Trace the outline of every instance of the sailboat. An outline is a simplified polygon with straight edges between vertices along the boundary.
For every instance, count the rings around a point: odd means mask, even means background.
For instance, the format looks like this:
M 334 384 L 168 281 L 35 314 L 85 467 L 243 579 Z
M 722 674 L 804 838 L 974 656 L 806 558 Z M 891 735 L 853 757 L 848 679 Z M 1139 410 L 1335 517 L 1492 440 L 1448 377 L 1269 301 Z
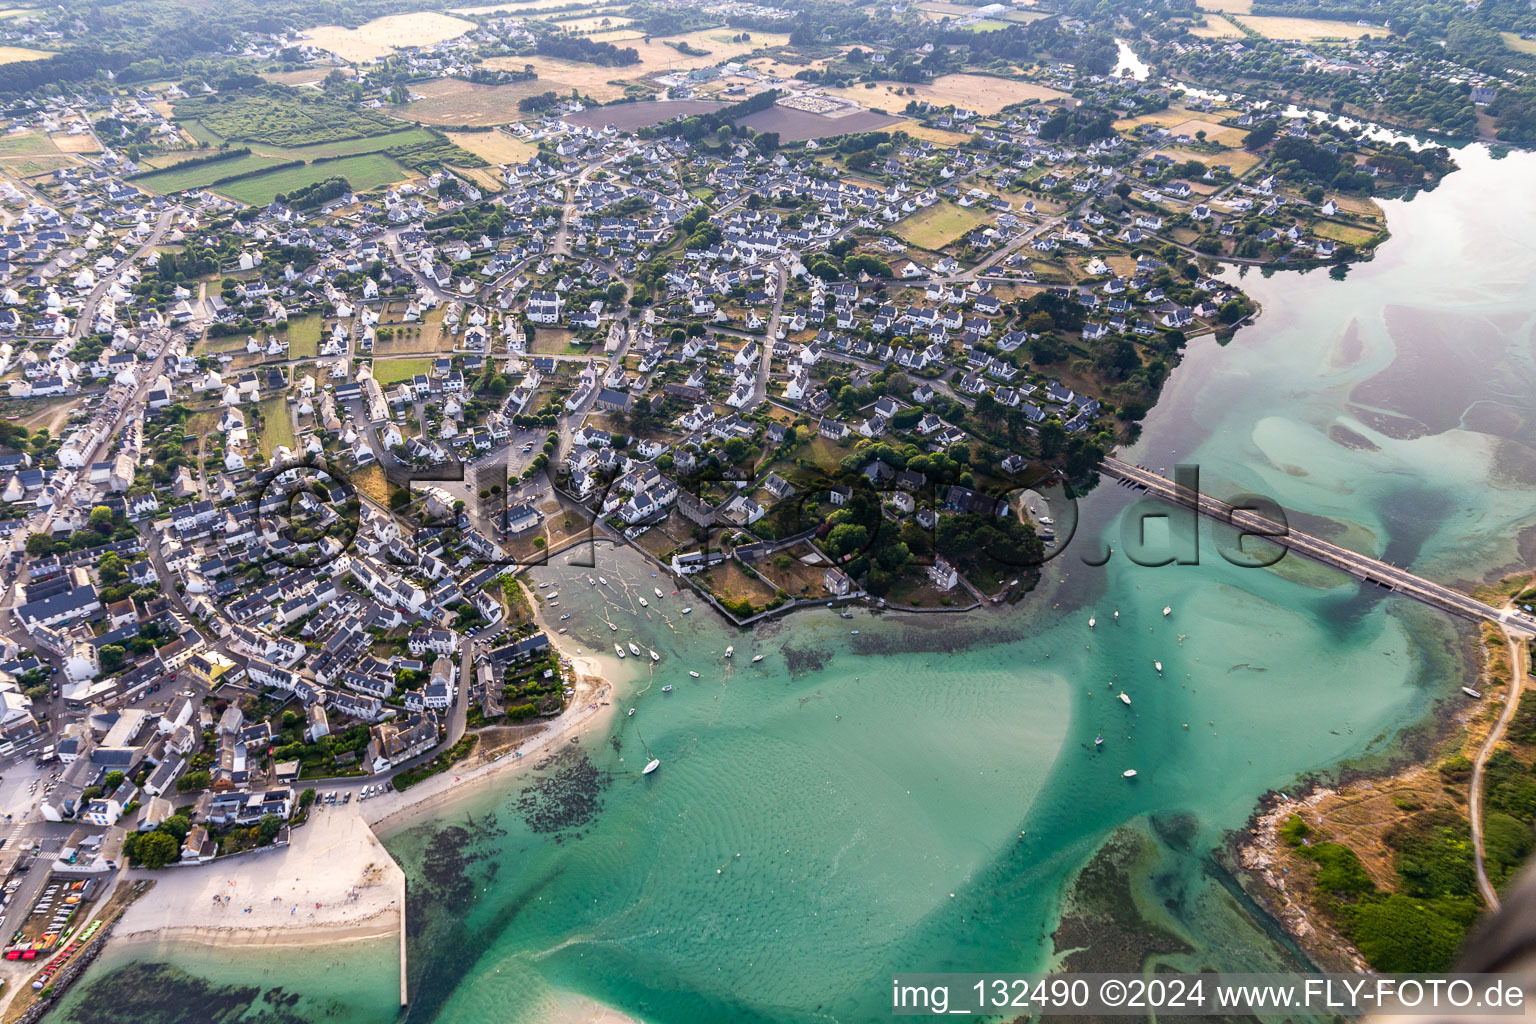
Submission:
M 657 599 L 661 599 L 664 597 L 663 593 L 659 587 L 653 587 L 653 591 Z
M 614 643 L 614 649 L 617 655 L 621 659 L 625 657 L 625 652 L 619 643 Z
M 588 584 L 590 585 L 596 586 L 596 580 L 590 575 L 586 577 Z
M 752 663 L 755 664 L 763 660 L 764 656 L 765 655 L 759 654 L 754 656 L 751 660 Z
M 628 644 L 630 653 L 637 657 L 641 657 L 641 651 L 637 644 L 632 641 Z
M 694 678 L 700 678 L 700 672 L 690 670 L 689 675 Z
M 1162 613 L 1165 617 L 1169 616 L 1171 613 L 1171 606 L 1165 606 Z
M 627 716 L 632 716 L 635 712 L 635 708 L 632 707 L 628 709 Z
M 1137 776 L 1137 770 L 1133 769 L 1128 769 L 1122 773 L 1122 777 L 1127 778 L 1133 778 Z
M 653 662 L 659 662 L 660 658 L 659 654 L 653 650 L 649 650 L 650 657 Z
M 1118 694 L 1120 700 L 1125 704 L 1129 706 L 1131 704 L 1131 700 L 1128 695 L 1128 694 L 1123 691 Z
M 733 656 L 734 652 L 734 647 L 732 645 L 727 647 L 724 653 L 725 658 L 729 659 Z
M 607 586 L 609 582 L 603 577 L 599 576 L 598 580 L 602 585 Z
M 1096 620 L 1092 615 L 1088 621 L 1088 625 L 1091 631 L 1095 628 Z
M 557 591 L 555 592 L 550 592 L 547 596 L 550 601 L 553 601 L 558 598 L 559 595 Z
M 642 774 L 644 775 L 653 773 L 659 767 L 660 763 L 659 759 L 653 759 L 642 769 Z

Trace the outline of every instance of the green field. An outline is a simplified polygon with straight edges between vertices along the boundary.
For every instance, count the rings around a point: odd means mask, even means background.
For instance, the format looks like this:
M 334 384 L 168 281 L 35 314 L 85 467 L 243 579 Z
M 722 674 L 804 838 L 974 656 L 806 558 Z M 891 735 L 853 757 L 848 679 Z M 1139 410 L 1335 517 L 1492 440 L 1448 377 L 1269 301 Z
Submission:
M 380 154 L 367 154 L 256 175 L 217 188 L 220 193 L 238 201 L 252 205 L 270 204 L 278 193 L 287 193 L 304 186 L 335 176 L 345 177 L 355 191 L 364 191 L 403 180 L 407 176 L 405 171 L 391 159 Z
M 16 134 L 7 134 L 0 137 L 0 156 L 24 156 L 57 155 L 59 150 L 48 136 L 40 132 L 24 132 Z
M 199 144 L 206 147 L 216 147 L 224 141 L 221 137 L 201 122 L 196 120 L 177 122 Z
M 289 319 L 286 337 L 289 343 L 289 358 L 316 358 L 323 327 L 323 318 L 317 313 Z
M 341 99 L 321 94 L 296 96 L 273 87 L 259 92 L 239 92 L 226 97 L 205 97 L 178 101 L 173 107 L 176 120 L 183 123 L 195 120 L 227 139 L 256 142 L 279 146 L 300 146 L 349 140 L 365 136 L 383 134 L 400 129 L 400 122 L 386 114 L 357 109 Z
M 251 147 L 254 151 L 280 157 L 285 160 L 299 159 L 312 160 L 319 157 L 333 157 L 355 155 L 378 152 L 388 148 L 439 143 L 438 137 L 424 128 L 415 127 L 384 134 L 296 147 L 283 147 L 257 144 Z
M 277 446 L 282 445 L 292 450 L 297 444 L 286 399 L 279 395 L 262 401 L 258 405 L 263 421 L 258 443 L 263 453 L 270 459 Z
M 380 385 L 385 386 L 421 374 L 429 373 L 434 360 L 427 358 L 402 358 L 378 360 L 373 363 L 373 375 Z
M 181 169 L 173 167 L 136 179 L 136 183 L 150 190 L 164 194 L 206 187 L 215 179 L 257 171 L 284 162 L 276 157 L 252 154 Z
M 937 250 L 954 241 L 974 228 L 987 222 L 988 214 L 979 207 L 963 208 L 947 202 L 941 202 L 913 214 L 896 225 L 896 233 L 907 242 L 925 249 Z

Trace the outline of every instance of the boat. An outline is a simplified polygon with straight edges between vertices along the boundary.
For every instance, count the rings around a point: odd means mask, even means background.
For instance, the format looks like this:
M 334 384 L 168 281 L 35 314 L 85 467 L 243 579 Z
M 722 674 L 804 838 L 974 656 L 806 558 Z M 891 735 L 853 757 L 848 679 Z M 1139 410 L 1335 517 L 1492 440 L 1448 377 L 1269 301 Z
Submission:
M 1155 660 L 1154 662 L 1154 666 L 1157 672 L 1161 674 L 1163 669 L 1162 662 Z
M 692 610 L 691 605 L 682 609 L 682 614 L 687 615 L 685 614 L 690 614 Z
M 1096 620 L 1092 615 L 1088 621 L 1088 625 L 1091 630 L 1095 628 Z
M 859 630 L 855 629 L 854 630 L 850 630 L 850 635 L 859 635 Z
M 614 649 L 617 655 L 621 659 L 625 657 L 625 652 L 619 643 L 614 643 Z
M 564 634 L 568 632 L 568 627 L 560 627 L 557 632 L 559 634 Z
M 632 716 L 635 712 L 636 708 L 630 707 L 632 708 L 628 709 L 627 716 Z
M 590 585 L 596 586 L 596 580 L 590 575 L 586 577 L 588 584 Z
M 560 603 L 556 600 L 553 600 L 548 603 L 553 607 L 557 607 Z
M 653 759 L 642 769 L 642 774 L 649 774 L 655 771 L 659 767 L 660 763 L 659 759 Z
M 630 653 L 637 657 L 640 657 L 641 653 L 640 649 L 637 644 L 632 641 L 628 645 Z
M 546 581 L 547 582 L 542 582 L 537 585 L 538 589 L 543 589 L 547 588 L 550 584 Z
M 569 613 L 565 613 L 560 617 L 560 621 L 566 621 L 571 617 Z
M 653 662 L 659 662 L 660 658 L 659 654 L 653 650 L 649 650 L 650 657 Z
M 643 596 L 639 598 L 639 603 L 642 607 L 646 607 L 650 606 L 648 602 Z
M 1119 617 L 1118 609 L 1115 609 L 1113 613 L 1113 618 L 1117 621 Z
M 1102 745 L 1103 741 L 1102 735 L 1097 735 L 1094 744 L 1096 747 Z
M 661 599 L 665 596 L 659 587 L 653 587 L 653 591 L 657 599 Z
M 1122 773 L 1122 777 L 1127 778 L 1133 778 L 1137 776 L 1137 770 L 1133 769 L 1128 769 Z
M 669 684 L 662 687 L 662 692 L 667 693 L 672 691 L 673 687 Z
M 1481 699 L 1481 693 L 1475 689 L 1468 687 L 1462 687 L 1463 692 L 1469 697 L 1475 699 Z
M 1171 613 L 1171 606 L 1165 606 L 1162 613 L 1165 617 L 1169 616 Z
M 1123 691 L 1118 694 L 1119 698 L 1124 704 L 1129 705 L 1131 704 L 1131 700 L 1128 695 Z
M 846 619 L 850 619 L 854 618 L 854 614 L 848 611 L 840 612 L 840 617 Z
M 547 595 L 548 599 L 552 601 L 558 598 L 559 595 L 557 591 L 556 592 L 552 592 Z
M 700 672 L 690 670 L 689 675 L 694 678 L 700 678 Z
M 734 646 L 732 645 L 726 647 L 724 654 L 725 658 L 729 659 L 733 656 L 734 652 Z
M 618 626 L 614 623 L 610 622 L 608 624 L 610 629 L 613 631 L 617 631 Z
M 753 664 L 757 663 L 763 660 L 764 656 L 760 654 L 755 656 L 750 660 Z

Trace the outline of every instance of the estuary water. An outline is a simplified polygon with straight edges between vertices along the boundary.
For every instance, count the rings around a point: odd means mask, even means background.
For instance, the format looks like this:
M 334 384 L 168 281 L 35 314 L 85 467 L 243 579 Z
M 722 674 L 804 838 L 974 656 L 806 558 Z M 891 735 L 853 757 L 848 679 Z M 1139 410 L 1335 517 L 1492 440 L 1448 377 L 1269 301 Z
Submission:
M 694 612 L 636 557 L 598 548 L 595 568 L 557 563 L 534 577 L 556 581 L 577 642 L 606 657 L 619 708 L 609 732 L 566 745 L 542 767 L 471 794 L 439 816 L 386 839 L 410 878 L 412 1020 L 478 1023 L 588 1018 L 601 1007 L 648 1022 L 884 1020 L 893 971 L 1041 969 L 1070 956 L 1072 965 L 1278 970 L 1299 960 L 1228 884 L 1210 854 L 1268 789 L 1289 787 L 1303 774 L 1391 757 L 1467 680 L 1470 626 L 1290 557 L 1272 569 L 1239 568 L 1222 557 L 1234 540 L 1200 525 L 1200 564 L 1148 567 L 1129 560 L 1143 512 L 1168 513 L 1107 482 L 1083 501 L 1077 534 L 1026 601 L 1007 612 L 936 616 L 802 611 L 751 633 L 729 631 L 699 602 Z M 1154 468 L 1197 463 L 1206 492 L 1270 496 L 1301 526 L 1447 582 L 1474 582 L 1521 561 L 1536 520 L 1536 259 L 1536 156 L 1469 148 L 1437 191 L 1385 204 L 1394 236 L 1373 261 L 1334 281 L 1326 271 L 1242 278 L 1265 312 L 1228 345 L 1195 340 L 1127 458 Z M 276 1011 L 255 1002 L 250 1020 L 379 1020 L 395 989 L 393 954 L 327 949 L 307 963 L 241 948 L 230 963 L 164 948 L 110 953 L 51 1019 L 90 1020 L 87 1007 L 147 975 L 147 964 L 169 960 L 202 985 L 306 993 Z M 353 981 L 321 1010 L 330 961 L 351 956 Z M 660 652 L 659 664 L 611 657 L 614 640 Z M 1190 524 L 1149 518 L 1146 535 L 1188 538 Z M 1108 842 L 1123 854 L 1107 869 L 1078 874 Z

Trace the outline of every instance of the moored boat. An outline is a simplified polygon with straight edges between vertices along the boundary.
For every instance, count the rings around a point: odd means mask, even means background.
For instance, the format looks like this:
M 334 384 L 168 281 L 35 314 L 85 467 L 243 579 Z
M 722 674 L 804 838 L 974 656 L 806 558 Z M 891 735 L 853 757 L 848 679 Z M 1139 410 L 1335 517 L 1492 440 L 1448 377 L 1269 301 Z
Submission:
M 1131 704 L 1131 700 L 1128 695 L 1123 691 L 1118 695 L 1123 704 L 1129 705 Z
M 1163 667 L 1161 662 L 1155 659 L 1154 664 L 1155 670 L 1160 674 L 1162 673 Z
M 734 653 L 734 646 L 730 645 L 725 649 L 724 656 L 728 659 L 732 657 Z
M 653 650 L 649 650 L 650 659 L 654 662 L 659 662 L 660 658 L 659 654 Z
M 635 712 L 635 708 L 632 707 L 628 709 L 627 716 L 633 716 Z
M 649 603 L 643 596 L 639 598 L 639 604 L 643 607 L 649 607 Z
M 682 610 L 682 614 L 690 614 L 692 610 L 691 606 L 687 606 Z
M 642 774 L 651 774 L 659 767 L 660 763 L 659 759 L 653 759 L 642 769 Z
M 1133 778 L 1137 776 L 1138 772 L 1134 769 L 1129 769 L 1122 772 L 1122 777 L 1127 778 Z
M 671 692 L 673 688 L 671 684 L 667 684 L 662 687 L 662 692 L 667 693 Z
M 1088 621 L 1088 626 L 1091 630 L 1095 628 L 1096 620 L 1092 615 Z
M 1462 691 L 1469 697 L 1475 699 L 1481 699 L 1481 693 L 1477 690 L 1470 687 L 1462 687 Z
M 630 653 L 637 657 L 641 657 L 641 651 L 637 644 L 632 641 L 628 644 Z
M 1171 606 L 1165 606 L 1162 613 L 1165 617 L 1169 616 L 1171 613 Z
M 621 659 L 625 657 L 625 652 L 620 644 L 614 643 L 614 649 L 616 654 Z
M 757 663 L 763 660 L 764 656 L 765 655 L 759 654 L 754 656 L 751 660 L 752 663 Z
M 694 678 L 700 678 L 700 672 L 690 670 L 689 675 Z
M 661 599 L 665 596 L 662 591 L 659 587 L 653 587 L 654 594 L 657 599 Z

